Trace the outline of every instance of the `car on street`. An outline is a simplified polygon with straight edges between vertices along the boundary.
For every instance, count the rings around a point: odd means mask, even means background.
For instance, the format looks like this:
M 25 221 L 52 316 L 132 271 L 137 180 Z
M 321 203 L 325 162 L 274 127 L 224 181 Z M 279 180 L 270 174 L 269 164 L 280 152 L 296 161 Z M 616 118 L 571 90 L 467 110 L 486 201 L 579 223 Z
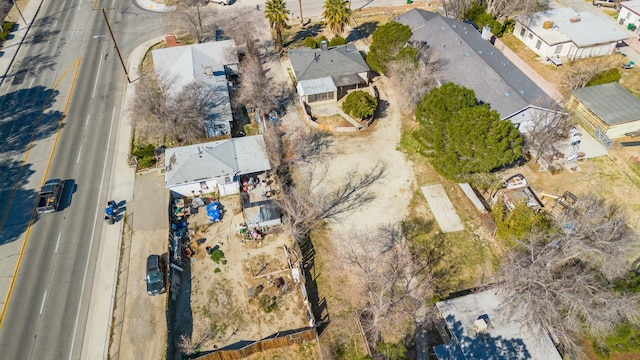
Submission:
M 145 280 L 146 282 L 147 291 L 148 295 L 153 296 L 158 295 L 165 292 L 165 282 L 164 275 L 160 267 L 160 257 L 157 255 L 149 255 L 147 259 L 147 271 Z
M 595 6 L 600 7 L 604 6 L 605 7 L 617 8 L 619 4 L 622 1 L 618 0 L 592 0 L 592 4 Z

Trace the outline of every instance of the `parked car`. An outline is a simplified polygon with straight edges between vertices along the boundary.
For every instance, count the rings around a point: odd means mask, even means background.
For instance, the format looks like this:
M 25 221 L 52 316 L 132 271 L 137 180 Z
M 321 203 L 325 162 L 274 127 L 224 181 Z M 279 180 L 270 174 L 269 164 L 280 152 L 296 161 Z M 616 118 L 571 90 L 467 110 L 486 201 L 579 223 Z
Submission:
M 212 2 L 217 3 L 223 5 L 229 5 L 231 4 L 231 0 L 208 0 L 208 2 Z
M 605 7 L 617 8 L 619 4 L 622 1 L 618 0 L 592 0 L 592 4 L 595 6 L 600 7 L 604 6 Z
M 148 295 L 153 296 L 158 295 L 165 292 L 165 283 L 164 274 L 160 267 L 160 257 L 157 255 L 149 255 L 147 259 L 147 272 L 145 280 L 146 281 L 147 291 Z

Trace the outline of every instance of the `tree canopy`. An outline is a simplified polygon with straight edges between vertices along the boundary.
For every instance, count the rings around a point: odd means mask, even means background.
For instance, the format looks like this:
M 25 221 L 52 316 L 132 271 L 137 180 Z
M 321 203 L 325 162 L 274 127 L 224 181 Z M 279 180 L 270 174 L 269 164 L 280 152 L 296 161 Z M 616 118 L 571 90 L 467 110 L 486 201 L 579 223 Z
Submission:
M 485 104 L 479 104 L 475 97 L 474 91 L 451 83 L 447 83 L 427 93 L 416 109 L 416 117 L 419 127 L 413 135 L 425 149 L 425 154 L 431 156 L 434 168 L 442 175 L 451 179 L 457 179 L 473 173 L 486 173 L 512 162 L 521 157 L 521 137 L 511 122 L 501 120 L 498 113 Z
M 347 5 L 345 1 L 341 0 L 326 0 L 324 4 L 324 10 L 322 14 L 332 32 L 336 35 L 341 34 L 344 30 L 345 26 L 347 25 L 351 15 L 351 9 Z
M 409 46 L 405 46 L 412 34 L 410 27 L 393 21 L 377 28 L 372 34 L 372 41 L 368 55 L 366 60 L 371 69 L 379 73 L 383 74 L 387 72 L 387 67 L 390 62 L 399 58 L 407 58 L 415 60 L 418 52 L 413 48 Z
M 359 90 L 349 93 L 345 99 L 342 106 L 344 112 L 360 119 L 364 119 L 372 116 L 377 106 L 377 99 L 368 93 Z
M 282 30 L 288 27 L 287 22 L 290 11 L 286 6 L 285 0 L 269 0 L 265 2 L 265 16 L 268 20 L 271 28 L 276 31 L 276 42 L 279 48 L 282 48 L 283 44 L 282 35 Z
M 615 288 L 615 281 L 629 272 L 630 263 L 624 260 L 638 248 L 638 237 L 626 221 L 619 208 L 610 205 L 587 193 L 561 215 L 552 230 L 534 228 L 518 240 L 517 245 L 507 253 L 506 259 L 501 265 L 503 280 L 499 286 L 505 298 L 504 307 L 511 314 L 519 313 L 522 324 L 540 324 L 542 333 L 552 332 L 561 342 L 571 358 L 576 358 L 580 341 L 585 331 L 591 335 L 604 335 L 612 332 L 617 325 L 626 321 L 637 325 L 640 320 L 639 296 L 631 291 Z

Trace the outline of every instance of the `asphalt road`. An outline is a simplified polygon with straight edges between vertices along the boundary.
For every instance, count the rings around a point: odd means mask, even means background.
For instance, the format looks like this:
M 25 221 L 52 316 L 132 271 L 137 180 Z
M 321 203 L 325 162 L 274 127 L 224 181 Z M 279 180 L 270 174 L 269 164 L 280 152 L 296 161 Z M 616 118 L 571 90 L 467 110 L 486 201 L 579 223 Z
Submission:
M 28 241 L 0 332 L 0 346 L 2 359 L 76 359 L 80 356 L 102 226 L 106 226 L 103 220 L 103 208 L 109 198 L 108 189 L 117 124 L 120 119 L 122 93 L 126 80 L 101 12 L 92 10 L 93 1 L 69 0 L 45 1 L 27 39 L 0 91 L 0 138 L 8 140 L 0 148 L 0 209 L 3 220 L 0 232 L 0 256 L 14 256 L 23 242 Z M 99 0 L 97 5 L 112 8 L 107 13 L 124 57 L 139 43 L 161 33 L 160 15 L 145 12 L 134 6 L 132 0 Z M 59 213 L 39 215 L 29 227 L 39 187 L 45 178 L 62 178 L 66 184 Z M 62 128 L 58 133 L 59 121 L 64 117 Z

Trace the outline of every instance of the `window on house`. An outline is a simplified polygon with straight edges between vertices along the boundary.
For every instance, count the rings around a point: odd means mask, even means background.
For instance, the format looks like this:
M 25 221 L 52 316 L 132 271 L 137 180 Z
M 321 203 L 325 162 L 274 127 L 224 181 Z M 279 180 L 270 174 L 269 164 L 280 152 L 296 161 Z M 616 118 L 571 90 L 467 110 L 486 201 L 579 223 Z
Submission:
M 531 33 L 529 33 L 528 36 L 529 39 L 533 39 L 533 34 Z
M 523 27 L 520 31 L 520 35 L 523 39 L 525 37 L 526 29 L 524 28 Z
M 333 99 L 333 92 L 327 92 L 325 93 L 314 94 L 312 95 L 308 95 L 308 101 L 309 103 L 326 100 Z
M 230 183 L 231 182 L 231 178 L 229 177 L 225 177 L 225 183 Z
M 209 188 L 206 182 L 207 181 L 204 181 L 200 182 L 200 188 L 203 190 L 208 190 Z
M 536 44 L 536 49 L 537 49 L 539 50 L 541 46 L 541 40 L 538 40 Z
M 556 55 L 561 53 L 562 49 L 563 46 L 561 45 L 557 45 L 559 46 L 556 46 L 554 53 L 555 55 L 556 53 Z
M 626 16 L 626 18 L 627 20 L 631 18 L 632 13 L 630 12 L 628 12 Z

